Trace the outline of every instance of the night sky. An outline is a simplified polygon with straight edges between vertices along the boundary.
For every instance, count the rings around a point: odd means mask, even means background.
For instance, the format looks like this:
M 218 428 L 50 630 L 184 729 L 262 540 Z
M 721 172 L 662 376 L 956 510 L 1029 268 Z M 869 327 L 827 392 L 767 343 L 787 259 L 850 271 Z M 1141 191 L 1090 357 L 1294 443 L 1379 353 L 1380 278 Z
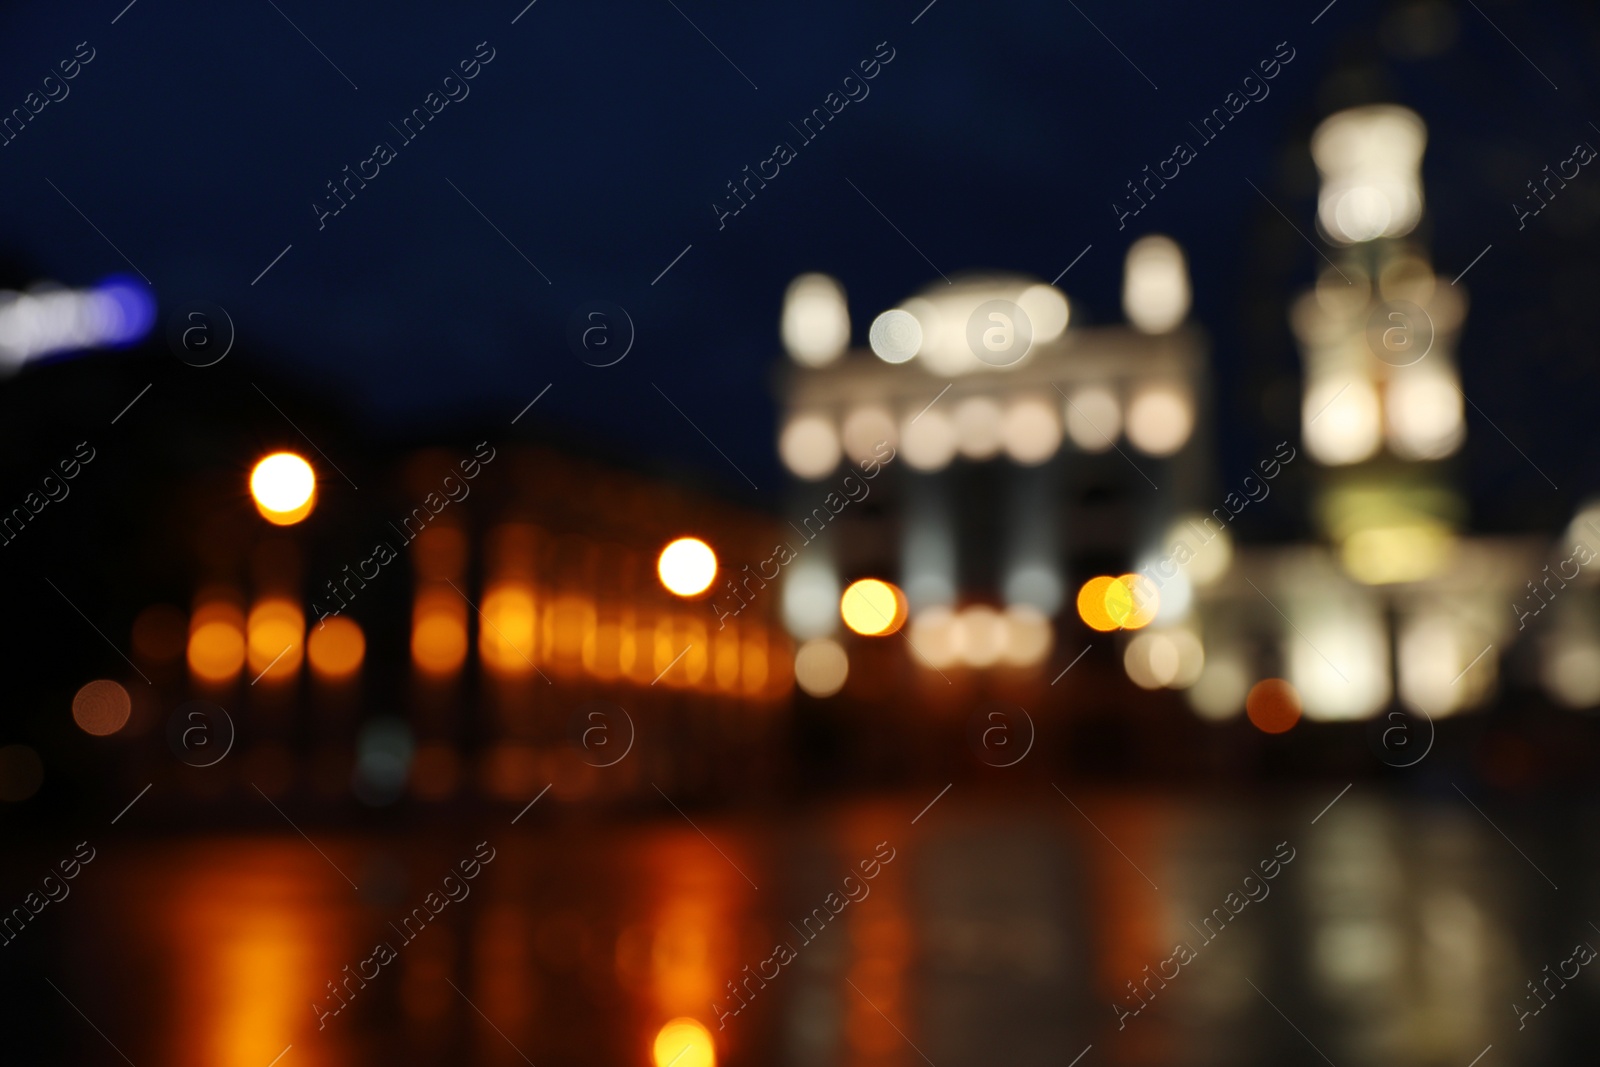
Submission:
M 232 5 L 115 0 L 87 5 L 8 4 L 0 18 L 0 109 L 19 108 L 63 59 L 94 57 L 0 154 L 0 257 L 14 286 L 46 277 L 77 286 L 135 268 L 153 283 L 163 319 L 191 299 L 225 306 L 239 327 L 238 359 L 319 394 L 375 439 L 415 437 L 449 421 L 503 422 L 552 382 L 536 411 L 540 426 L 583 448 L 665 458 L 739 494 L 749 487 L 661 395 L 666 394 L 762 488 L 753 501 L 779 506 L 771 385 L 781 293 L 795 273 L 821 269 L 842 279 L 861 343 L 871 317 L 942 274 L 1001 268 L 1052 278 L 1091 245 L 1063 282 L 1078 322 L 1117 320 L 1122 255 L 1133 238 L 1154 230 L 1174 235 L 1190 254 L 1197 318 L 1214 338 L 1222 461 L 1242 466 L 1298 427 L 1298 359 L 1284 320 L 1287 299 L 1310 282 L 1321 259 L 1276 209 L 1313 240 L 1316 179 L 1305 145 L 1314 124 L 1341 105 L 1389 100 L 1415 108 L 1429 124 L 1424 238 L 1447 279 L 1492 245 L 1464 280 L 1472 299 L 1461 347 L 1470 439 L 1458 463 L 1479 529 L 1554 526 L 1596 485 L 1596 264 L 1600 174 L 1587 169 L 1519 233 L 1513 202 L 1581 139 L 1600 145 L 1594 61 L 1600 18 L 1588 4 L 1253 2 L 1222 5 L 1005 2 L 738 4 L 715 0 L 462 4 L 445 13 L 419 3 L 334 6 L 252 0 Z M 1251 105 L 1122 232 L 1110 204 L 1145 164 L 1154 165 L 1283 41 L 1295 56 Z M 624 306 L 639 334 L 629 357 L 611 368 L 586 367 L 565 341 L 574 311 L 591 299 Z M 870 58 L 894 56 L 811 144 L 791 128 Z M 779 141 L 798 153 L 739 215 L 717 222 L 727 183 L 768 158 Z M 317 221 L 327 182 L 362 164 L 382 141 L 396 154 L 339 214 Z M 461 92 L 408 144 L 393 127 L 433 93 Z M 444 79 L 474 57 L 492 56 L 464 86 Z M 79 361 L 51 373 L 97 374 L 104 363 Z

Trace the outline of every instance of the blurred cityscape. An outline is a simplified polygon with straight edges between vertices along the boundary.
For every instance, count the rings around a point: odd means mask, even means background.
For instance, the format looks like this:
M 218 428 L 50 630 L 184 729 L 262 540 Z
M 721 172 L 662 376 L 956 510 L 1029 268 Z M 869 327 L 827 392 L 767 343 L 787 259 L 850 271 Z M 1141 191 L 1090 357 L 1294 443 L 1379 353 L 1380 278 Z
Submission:
M 1188 254 L 1175 238 L 1134 224 L 1119 230 L 1120 314 L 1073 298 L 1073 263 L 1052 280 L 999 269 L 943 276 L 864 317 L 845 292 L 854 264 L 821 264 L 772 295 L 772 442 L 788 484 L 765 495 L 687 413 L 677 410 L 751 489 L 573 432 L 521 395 L 490 415 L 377 436 L 241 338 L 222 309 L 174 310 L 129 274 L 74 289 L 7 266 L 0 306 L 0 427 L 7 453 L 0 584 L 13 608 L 9 712 L 0 733 L 0 822 L 10 846 L 0 877 L 0 986 L 20 1027 L 4 1062 L 273 1065 L 352 1063 L 864 1064 L 1570 1063 L 1600 1037 L 1600 997 L 1579 973 L 1600 937 L 1600 851 L 1588 845 L 1600 733 L 1600 500 L 1579 500 L 1554 527 L 1540 515 L 1473 515 L 1462 451 L 1470 434 L 1493 434 L 1549 479 L 1464 391 L 1457 344 L 1472 331 L 1470 267 L 1450 277 L 1432 259 L 1424 116 L 1387 98 L 1331 107 L 1292 148 L 1316 174 L 1315 213 L 1282 220 L 1316 250 L 1317 271 L 1283 307 L 1301 370 L 1281 436 L 1240 466 L 1225 458 L 1214 333 L 1195 308 Z M 1149 169 L 1126 189 L 1141 205 L 1166 185 Z
M 984 776 L 987 767 L 1045 780 L 1055 773 L 1171 781 L 1314 774 L 1376 778 L 1420 762 L 1437 743 L 1500 789 L 1530 785 L 1529 743 L 1551 750 L 1537 773 L 1557 779 L 1595 752 L 1590 720 L 1570 714 L 1600 705 L 1600 604 L 1592 561 L 1600 504 L 1575 513 L 1566 529 L 1477 536 L 1469 527 L 1454 462 L 1467 431 L 1453 342 L 1466 325 L 1467 289 L 1437 276 L 1418 237 L 1425 125 L 1413 111 L 1382 104 L 1332 114 L 1310 141 L 1324 183 L 1315 224 L 1329 251 L 1317 282 L 1287 309 L 1304 361 L 1301 429 L 1241 472 L 1217 467 L 1205 326 L 1192 320 L 1184 251 L 1160 234 L 1129 243 L 1123 277 L 1125 325 L 1076 326 L 1064 290 L 1028 276 L 988 274 L 935 283 L 875 317 L 859 350 L 840 283 L 821 273 L 797 278 L 782 301 L 777 450 L 794 479 L 776 515 L 664 473 L 537 439 L 538 399 L 483 437 L 366 447 L 341 431 L 337 414 L 285 384 L 221 379 L 256 395 L 251 418 L 204 413 L 215 381 L 161 384 L 192 391 L 195 417 L 179 427 L 129 421 L 145 466 L 177 472 L 159 485 L 134 477 L 102 441 L 64 442 L 4 522 L 6 541 L 41 562 L 39 573 L 12 572 L 17 597 L 50 594 L 65 625 L 92 626 L 101 639 L 39 649 L 62 666 L 30 700 L 41 730 L 62 733 L 66 706 L 105 769 L 80 784 L 110 796 L 158 776 L 182 785 L 149 805 L 188 812 L 194 795 L 225 806 L 292 794 L 333 809 L 523 802 L 547 784 L 561 802 L 659 804 L 658 790 L 723 801 Z M 14 363 L 93 343 L 126 344 L 152 329 L 150 296 L 124 278 L 83 293 L 44 288 L 10 296 L 0 319 Z M 19 437 L 81 389 L 78 360 L 17 378 L 9 386 Z M 1287 487 L 1306 510 L 1304 542 L 1253 539 L 1251 510 Z M 14 799 L 38 789 L 37 757 L 22 743 L 0 765 Z M 58 496 L 97 537 L 35 531 Z M 110 381 L 141 397 L 127 357 L 103 357 Z M 99 486 L 69 502 L 75 476 Z

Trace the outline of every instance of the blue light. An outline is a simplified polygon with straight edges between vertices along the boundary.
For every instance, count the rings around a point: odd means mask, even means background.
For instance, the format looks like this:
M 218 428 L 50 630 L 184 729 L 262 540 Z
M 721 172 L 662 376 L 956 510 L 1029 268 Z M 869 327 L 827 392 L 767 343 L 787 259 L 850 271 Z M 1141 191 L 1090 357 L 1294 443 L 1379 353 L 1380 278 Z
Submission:
M 108 347 L 124 347 L 140 341 L 148 334 L 156 319 L 156 304 L 150 289 L 141 282 L 127 275 L 113 275 L 101 281 L 93 290 L 103 312 L 101 323 L 101 343 Z

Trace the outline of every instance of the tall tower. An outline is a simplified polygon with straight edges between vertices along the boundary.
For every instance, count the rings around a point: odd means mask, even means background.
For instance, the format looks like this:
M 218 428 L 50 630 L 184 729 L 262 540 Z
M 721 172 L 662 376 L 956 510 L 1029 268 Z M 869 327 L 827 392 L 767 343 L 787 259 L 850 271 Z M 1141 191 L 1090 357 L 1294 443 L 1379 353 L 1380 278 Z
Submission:
M 1367 719 L 1395 703 L 1436 718 L 1481 705 L 1496 691 L 1499 658 L 1515 636 L 1507 606 L 1524 570 L 1537 573 L 1539 549 L 1530 541 L 1466 537 L 1466 503 L 1453 487 L 1451 458 L 1465 442 L 1464 400 L 1453 352 L 1468 306 L 1464 287 L 1436 274 L 1417 230 L 1425 216 L 1420 171 L 1427 133 L 1421 117 L 1402 106 L 1383 104 L 1338 111 L 1317 126 L 1309 147 L 1321 178 L 1316 224 L 1326 268 L 1289 309 L 1302 357 L 1301 444 L 1311 470 L 1314 544 L 1242 551 L 1233 581 L 1221 584 L 1204 602 L 1206 666 L 1190 699 L 1201 715 L 1221 719 L 1242 708 L 1251 681 L 1276 674 L 1288 680 L 1309 720 Z

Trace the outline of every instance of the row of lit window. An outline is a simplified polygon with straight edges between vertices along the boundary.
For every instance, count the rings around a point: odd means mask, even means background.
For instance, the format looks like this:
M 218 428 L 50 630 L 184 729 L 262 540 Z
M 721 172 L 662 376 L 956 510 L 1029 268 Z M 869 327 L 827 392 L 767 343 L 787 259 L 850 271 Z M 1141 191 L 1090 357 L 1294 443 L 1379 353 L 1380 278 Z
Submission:
M 1064 436 L 1085 453 L 1109 451 L 1123 435 L 1139 452 L 1158 457 L 1170 455 L 1187 443 L 1194 426 L 1193 402 L 1185 389 L 1174 384 L 1158 383 L 1139 388 L 1125 403 L 1110 386 L 1080 386 L 1065 397 L 1028 395 L 1004 403 L 981 394 L 934 406 L 907 405 L 898 415 L 885 404 L 865 404 L 851 409 L 837 423 L 828 413 L 808 412 L 791 417 L 779 437 L 779 453 L 787 468 L 798 477 L 814 480 L 829 476 L 846 456 L 857 464 L 885 457 L 880 444 L 887 443 L 908 466 L 924 472 L 943 469 L 959 456 L 976 462 L 1004 456 L 1019 465 L 1036 465 L 1052 458 L 1061 448 Z
M 698 689 L 758 698 L 781 697 L 790 681 L 787 640 L 760 625 L 729 620 L 718 630 L 697 612 L 644 612 L 575 595 L 543 596 L 530 585 L 503 583 L 490 588 L 482 600 L 477 652 L 484 667 L 497 676 L 513 678 L 540 673 L 570 678 L 587 676 L 599 681 Z M 304 612 L 295 601 L 279 597 L 262 598 L 245 613 L 231 600 L 213 594 L 203 599 L 187 620 L 178 609 L 161 604 L 145 610 L 134 623 L 133 648 L 146 663 L 169 663 L 183 658 L 196 681 L 211 685 L 230 684 L 247 671 L 252 684 L 271 684 L 294 679 L 305 661 L 318 679 L 334 683 L 354 676 L 363 664 L 367 643 L 359 623 L 341 615 L 307 626 Z M 411 661 L 421 674 L 438 679 L 453 677 L 464 668 L 469 648 L 469 604 L 445 583 L 421 587 L 415 598 L 410 641 Z

